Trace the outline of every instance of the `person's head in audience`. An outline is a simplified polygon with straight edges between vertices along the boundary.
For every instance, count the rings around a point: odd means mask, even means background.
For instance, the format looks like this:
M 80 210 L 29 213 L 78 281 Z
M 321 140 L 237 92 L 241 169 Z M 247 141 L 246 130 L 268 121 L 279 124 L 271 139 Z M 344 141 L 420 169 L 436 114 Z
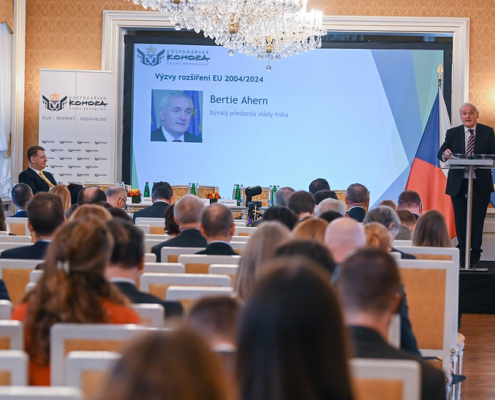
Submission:
M 335 211 L 339 213 L 343 218 L 346 214 L 346 207 L 344 203 L 338 200 L 330 198 L 326 199 L 322 200 L 318 206 L 316 206 L 315 211 L 315 215 L 318 219 L 320 217 L 319 216 L 325 212 L 330 211 Z
M 258 283 L 245 305 L 240 318 L 237 358 L 237 375 L 242 400 L 331 399 L 345 400 L 353 398 L 349 372 L 347 346 L 340 307 L 330 283 L 330 275 L 305 258 L 275 259 L 270 270 Z
M 320 190 L 314 194 L 315 202 L 316 206 L 317 205 L 322 201 L 325 199 L 330 198 L 338 200 L 338 196 L 337 195 L 334 191 L 328 190 Z
M 79 191 L 77 200 L 77 204 L 80 206 L 86 204 L 93 204 L 100 201 L 106 202 L 106 195 L 104 191 L 97 186 L 88 186 Z
M 36 240 L 49 239 L 52 237 L 57 228 L 63 224 L 65 220 L 63 207 L 61 198 L 58 196 L 50 193 L 42 192 L 38 192 L 28 204 L 27 208 L 28 222 L 28 227 L 31 232 L 35 236 Z
M 289 198 L 288 204 L 288 208 L 296 215 L 299 221 L 306 218 L 313 217 L 315 214 L 315 203 L 313 195 L 311 193 L 304 191 L 297 191 L 292 194 Z
M 71 197 L 70 193 L 68 189 L 65 185 L 62 184 L 58 184 L 49 190 L 49 192 L 60 197 L 62 200 L 63 207 L 64 211 L 64 214 L 68 211 L 71 206 Z
M 336 265 L 328 249 L 323 245 L 313 240 L 298 239 L 294 239 L 278 247 L 273 258 L 286 257 L 305 257 L 322 266 L 327 272 L 331 274 L 334 272 Z
M 125 221 L 129 221 L 132 222 L 132 218 L 130 217 L 129 216 L 125 210 L 112 207 L 108 207 L 107 210 L 109 212 L 113 219 L 121 219 Z
M 370 222 L 376 222 L 380 223 L 386 227 L 389 231 L 392 236 L 392 241 L 394 240 L 399 232 L 401 224 L 398 216 L 395 210 L 390 207 L 386 206 L 379 206 L 367 212 L 364 221 L 363 219 L 363 224 L 366 224 Z
M 366 238 L 366 244 L 371 247 L 378 248 L 386 252 L 390 252 L 392 248 L 392 242 L 390 234 L 388 230 L 382 224 L 375 222 L 371 222 L 364 225 L 364 227 Z
M 5 215 L 4 211 L 3 202 L 0 196 L 0 231 L 7 231 L 7 227 L 5 219 Z
M 322 219 L 316 218 L 317 219 L 311 218 L 312 219 L 307 219 L 298 224 L 294 229 L 292 233 L 292 237 L 296 239 L 305 239 L 312 240 L 316 241 L 321 244 L 324 244 L 324 238 L 326 229 L 328 225 L 328 222 Z
M 403 209 L 411 211 L 418 219 L 423 210 L 423 204 L 420 195 L 416 191 L 410 190 L 405 190 L 399 195 L 397 209 Z
M 152 188 L 151 196 L 153 202 L 158 201 L 164 201 L 170 204 L 171 204 L 173 195 L 173 189 L 169 183 L 160 181 L 155 183 Z
M 55 323 L 101 323 L 110 321 L 110 317 L 104 306 L 105 301 L 122 305 L 127 304 L 125 298 L 105 279 L 104 274 L 105 267 L 110 257 L 113 245 L 113 240 L 103 222 L 96 218 L 89 217 L 82 220 L 70 221 L 62 225 L 56 232 L 45 256 L 44 272 L 34 289 L 28 292 L 23 300 L 27 305 L 26 316 L 24 322 L 25 331 L 29 333 L 30 343 L 27 347 L 27 351 L 31 359 L 41 366 L 47 365 L 49 361 L 50 328 Z M 44 193 L 49 196 L 55 196 L 60 203 L 60 197 Z M 30 206 L 36 200 L 37 194 L 30 203 Z
M 388 200 L 383 200 L 378 204 L 381 206 L 388 206 L 395 210 L 397 209 L 397 206 L 393 200 L 387 199 Z
M 87 204 L 78 207 L 70 217 L 70 221 L 75 221 L 83 219 L 89 217 L 93 217 L 103 222 L 104 223 L 112 219 L 112 216 L 108 210 L 101 206 L 93 204 Z
M 363 185 L 358 183 L 355 183 L 350 185 L 347 189 L 346 193 L 345 202 L 349 209 L 353 207 L 358 206 L 362 207 L 366 209 L 369 204 L 369 192 L 367 188 Z
M 416 217 L 408 210 L 402 209 L 398 209 L 400 210 L 396 210 L 396 212 L 400 220 L 402 226 L 406 227 L 410 232 L 413 232 L 417 221 Z
M 373 329 L 379 333 L 386 341 L 388 338 L 388 329 L 393 315 L 397 312 L 401 300 L 399 271 L 395 261 L 387 252 L 373 248 L 365 248 L 359 250 L 343 263 L 337 283 L 337 287 L 346 325 L 351 326 L 362 326 Z
M 309 192 L 313 195 L 319 191 L 326 190 L 330 190 L 330 186 L 327 180 L 323 178 L 317 178 L 310 183 L 309 188 Z
M 123 209 L 126 207 L 127 193 L 125 189 L 119 186 L 109 186 L 105 192 L 106 196 L 106 201 L 113 207 Z
M 337 264 L 341 264 L 347 257 L 361 247 L 365 246 L 365 234 L 363 225 L 351 218 L 340 218 L 331 222 L 326 229 L 325 238 L 325 244 L 332 254 L 334 260 Z
M 236 344 L 238 311 L 240 307 L 237 301 L 231 297 L 225 296 L 208 296 L 196 301 L 188 311 L 185 323 L 188 328 L 198 333 L 208 344 L 212 350 L 221 351 L 231 351 L 235 350 Z
M 236 276 L 234 286 L 236 292 L 240 299 L 246 299 L 252 291 L 258 278 L 263 272 L 262 267 L 269 265 L 266 261 L 272 258 L 278 246 L 279 246 L 290 240 L 290 232 L 288 228 L 280 223 L 275 221 L 261 223 L 251 237 L 242 252 L 238 270 Z
M 290 210 L 286 207 L 272 206 L 265 211 L 262 218 L 260 224 L 269 221 L 276 221 L 281 223 L 288 227 L 291 231 L 297 223 L 297 216 Z
M 104 383 L 96 400 L 210 400 L 236 400 L 238 396 L 234 392 L 233 385 L 224 372 L 217 356 L 211 352 L 207 345 L 196 333 L 182 329 L 175 330 L 147 332 L 129 342 L 118 361 L 114 364 Z
M 177 236 L 180 232 L 180 228 L 176 221 L 174 217 L 175 204 L 171 204 L 166 208 L 164 213 L 165 223 L 164 232 L 170 236 L 173 237 Z
M 107 279 L 114 278 L 127 278 L 137 283 L 144 267 L 144 236 L 141 230 L 134 226 L 131 222 L 122 220 L 117 218 L 107 221 L 106 226 L 113 239 L 113 249 L 105 270 L 105 275 Z
M 184 196 L 175 203 L 174 212 L 175 221 L 177 222 L 181 231 L 185 229 L 199 229 L 205 212 L 205 206 L 199 197 L 189 194 Z M 228 232 L 233 224 L 234 224 L 232 212 L 225 206 L 218 204 L 214 204 L 207 208 L 212 210 L 205 217 L 205 221 L 207 225 L 207 229 L 212 235 L 216 235 L 221 231 L 221 236 L 228 236 Z M 224 221 L 220 220 L 225 217 Z M 228 223 L 229 225 L 227 230 Z
M 330 210 L 322 213 L 317 217 L 330 223 L 334 220 L 343 217 L 341 213 L 337 211 Z
M 229 208 L 222 204 L 216 203 L 206 208 L 202 214 L 200 228 L 201 233 L 206 239 L 208 244 L 215 241 L 229 242 L 234 234 L 235 228 L 233 213 Z M 176 206 L 176 213 L 178 206 Z
M 429 210 L 422 214 L 418 220 L 413 233 L 413 245 L 416 246 L 443 247 L 452 247 L 452 245 L 447 225 L 444 217 L 438 210 Z
M 296 191 L 293 188 L 289 187 L 282 187 L 275 192 L 274 199 L 274 205 L 280 207 L 288 207 L 288 201 L 289 197 Z
M 23 183 L 19 183 L 14 185 L 11 191 L 11 197 L 12 201 L 19 210 L 25 210 L 29 201 L 30 201 L 33 196 L 32 188 L 28 185 Z

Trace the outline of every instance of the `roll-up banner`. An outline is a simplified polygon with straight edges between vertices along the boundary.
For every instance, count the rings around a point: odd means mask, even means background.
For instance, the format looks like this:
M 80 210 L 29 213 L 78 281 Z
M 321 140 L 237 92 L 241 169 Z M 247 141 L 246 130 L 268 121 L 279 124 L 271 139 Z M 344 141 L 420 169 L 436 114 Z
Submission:
M 116 149 L 115 122 L 115 91 L 111 72 L 103 71 L 53 70 L 40 69 L 40 78 L 39 145 L 44 147 L 48 159 L 46 170 L 52 173 L 58 183 L 85 183 L 108 184 L 116 181 L 115 171 Z

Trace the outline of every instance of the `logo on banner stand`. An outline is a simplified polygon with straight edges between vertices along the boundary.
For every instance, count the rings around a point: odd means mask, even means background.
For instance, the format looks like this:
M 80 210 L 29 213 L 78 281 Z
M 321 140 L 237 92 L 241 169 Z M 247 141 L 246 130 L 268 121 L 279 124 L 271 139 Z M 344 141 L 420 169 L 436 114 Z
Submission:
M 42 96 L 42 100 L 44 104 L 46 109 L 50 111 L 61 111 L 65 106 L 67 102 L 67 96 L 66 96 L 61 99 L 60 100 L 60 96 L 56 93 L 52 93 L 49 99 L 43 95 Z
M 160 51 L 157 55 L 156 50 L 156 48 L 155 48 L 151 46 L 146 49 L 146 54 L 141 51 L 142 50 L 137 49 L 137 54 L 141 63 L 148 66 L 155 66 L 159 65 L 165 56 L 165 54 L 164 56 L 165 50 Z

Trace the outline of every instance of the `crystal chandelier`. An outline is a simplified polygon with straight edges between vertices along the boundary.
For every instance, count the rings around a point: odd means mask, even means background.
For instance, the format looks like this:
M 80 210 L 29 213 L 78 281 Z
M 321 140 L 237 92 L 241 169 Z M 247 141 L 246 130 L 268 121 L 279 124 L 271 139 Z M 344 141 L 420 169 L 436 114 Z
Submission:
M 215 43 L 229 49 L 229 54 L 233 55 L 235 51 L 267 61 L 276 60 L 306 51 L 321 47 L 321 37 L 327 33 L 322 26 L 322 12 L 313 10 L 307 13 L 306 8 L 307 0 L 303 0 L 303 6 L 296 0 L 132 0 L 136 4 L 141 4 L 145 8 L 149 8 L 168 14 L 176 30 L 184 28 L 193 30 L 197 33 L 202 31 L 205 37 L 213 39 Z

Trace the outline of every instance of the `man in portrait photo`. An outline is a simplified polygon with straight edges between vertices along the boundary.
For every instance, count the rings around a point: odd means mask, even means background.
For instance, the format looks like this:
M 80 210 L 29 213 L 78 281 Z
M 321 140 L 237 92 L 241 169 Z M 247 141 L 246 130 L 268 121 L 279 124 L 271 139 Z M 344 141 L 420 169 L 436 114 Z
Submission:
M 192 125 L 191 120 L 196 112 L 192 98 L 181 91 L 167 91 L 160 102 L 159 112 L 158 116 L 161 121 L 161 127 L 151 132 L 151 141 L 174 142 L 191 142 L 202 143 L 202 137 L 188 131 Z M 191 130 L 197 130 L 197 128 Z

